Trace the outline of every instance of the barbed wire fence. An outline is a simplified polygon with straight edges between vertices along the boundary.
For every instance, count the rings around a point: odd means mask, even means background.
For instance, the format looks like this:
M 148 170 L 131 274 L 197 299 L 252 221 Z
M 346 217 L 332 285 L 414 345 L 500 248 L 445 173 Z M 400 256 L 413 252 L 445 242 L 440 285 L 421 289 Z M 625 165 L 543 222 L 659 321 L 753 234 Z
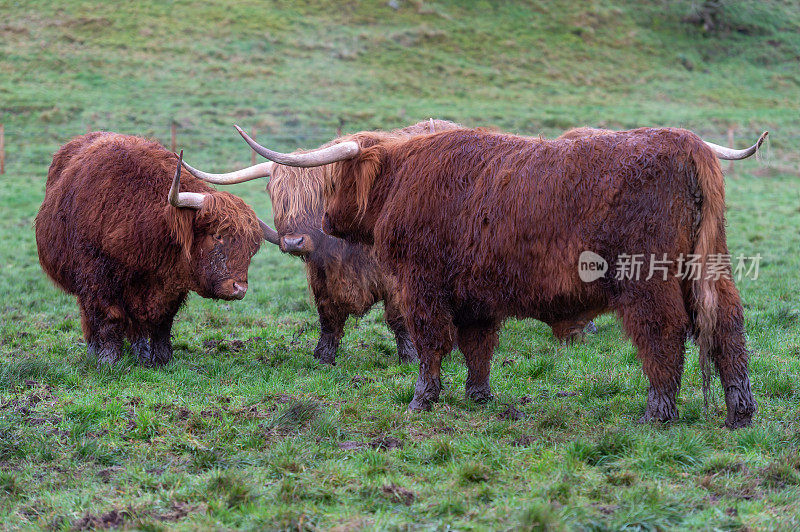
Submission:
M 258 162 L 256 155 L 230 126 L 186 127 L 173 119 L 165 124 L 142 128 L 138 131 L 119 131 L 156 139 L 171 151 L 186 150 L 186 159 L 199 162 L 219 171 L 225 171 Z M 16 170 L 31 166 L 48 166 L 54 152 L 62 145 L 77 135 L 92 131 L 107 130 L 102 122 L 86 122 L 83 128 L 72 125 L 49 125 L 32 134 L 28 131 L 15 130 L 0 122 L 0 175 L 7 174 L 12 166 Z M 300 148 L 309 149 L 316 147 L 338 136 L 356 131 L 348 129 L 344 121 L 340 119 L 338 125 L 333 127 L 314 126 L 310 127 L 286 128 L 279 131 L 274 128 L 260 128 L 256 125 L 240 124 L 244 129 L 261 143 L 278 150 L 289 151 Z M 772 131 L 756 157 L 758 163 L 755 170 L 748 166 L 749 171 L 756 176 L 778 174 L 800 175 L 800 132 L 794 131 L 787 132 Z M 750 146 L 762 132 L 751 128 L 730 126 L 726 128 L 691 129 L 705 140 L 738 149 Z M 518 131 L 519 134 L 553 138 L 564 132 L 553 128 L 541 128 L 535 131 Z M 723 169 L 729 174 L 736 174 L 740 163 L 723 163 Z M 403 126 L 396 124 L 390 124 L 385 129 Z

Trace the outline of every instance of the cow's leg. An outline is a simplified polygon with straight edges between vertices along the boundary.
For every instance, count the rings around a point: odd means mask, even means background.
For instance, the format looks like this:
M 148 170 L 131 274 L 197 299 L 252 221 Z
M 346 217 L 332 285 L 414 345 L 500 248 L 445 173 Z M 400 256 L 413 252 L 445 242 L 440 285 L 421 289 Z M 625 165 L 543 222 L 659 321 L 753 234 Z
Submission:
M 621 305 L 620 310 L 624 328 L 637 349 L 637 354 L 643 365 L 643 370 L 650 382 L 646 411 L 640 422 L 657 421 L 666 422 L 678 419 L 676 401 L 683 370 L 686 332 L 689 326 L 689 317 L 686 311 L 677 279 L 666 281 L 656 281 L 631 288 L 631 292 L 625 296 L 627 301 Z
M 150 344 L 149 357 L 146 359 L 139 358 L 140 362 L 146 366 L 157 367 L 165 365 L 172 359 L 173 351 L 171 340 L 171 330 L 174 318 L 174 313 L 164 318 L 160 323 L 153 327 L 150 334 Z
M 92 301 L 89 297 L 77 299 L 81 310 L 81 322 L 89 353 L 97 357 L 100 364 L 113 364 L 121 357 L 124 334 L 123 323 L 124 315 L 121 308 L 115 305 L 104 305 L 97 301 Z
M 392 297 L 385 298 L 385 317 L 388 325 L 393 332 L 395 336 L 399 361 L 401 363 L 414 363 L 419 361 L 417 352 L 413 342 L 405 324 L 405 319 L 398 302 Z
M 477 325 L 471 324 L 464 326 L 459 326 L 457 330 L 457 338 L 459 349 L 463 352 L 468 371 L 465 389 L 466 397 L 479 402 L 486 402 L 492 399 L 490 384 L 490 371 L 491 359 L 498 342 L 498 332 L 499 328 L 497 324 L 483 324 Z
M 320 337 L 314 352 L 314 357 L 323 363 L 335 365 L 335 359 L 337 350 L 344 333 L 344 326 L 349 313 L 333 305 L 327 304 L 318 307 L 318 311 L 320 320 Z
M 745 342 L 743 318 L 743 311 L 739 295 L 731 279 L 724 277 L 716 281 L 718 301 L 716 324 L 713 334 L 713 348 L 711 352 L 712 359 L 719 373 L 725 395 L 727 414 L 725 425 L 731 429 L 750 425 L 753 415 L 758 409 L 751 390 L 748 371 L 749 354 Z
M 143 335 L 131 340 L 131 349 L 134 355 L 136 356 L 140 363 L 147 365 L 151 357 L 151 345 L 150 340 L 147 335 Z
M 425 294 L 426 287 L 423 285 L 420 290 L 408 290 L 404 307 L 407 311 L 407 325 L 415 344 L 420 361 L 420 373 L 415 386 L 414 397 L 409 406 L 410 410 L 430 410 L 432 402 L 437 402 L 441 388 L 441 359 L 451 351 L 455 337 L 452 313 L 446 304 L 441 301 L 426 301 L 416 297 L 416 294 Z

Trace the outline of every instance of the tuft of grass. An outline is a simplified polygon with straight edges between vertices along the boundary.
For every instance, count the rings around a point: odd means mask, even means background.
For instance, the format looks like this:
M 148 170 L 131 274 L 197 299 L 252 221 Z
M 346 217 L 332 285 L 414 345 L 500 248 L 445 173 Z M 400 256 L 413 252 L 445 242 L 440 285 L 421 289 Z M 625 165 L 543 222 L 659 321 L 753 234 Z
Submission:
M 566 529 L 557 513 L 550 504 L 548 504 L 543 501 L 536 501 L 527 505 L 519 514 L 516 529 L 523 531 L 536 532 L 552 532 Z
M 286 433 L 299 430 L 315 420 L 320 415 L 322 408 L 318 402 L 311 400 L 305 401 L 294 401 L 288 404 L 266 423 L 267 428 L 273 430 L 283 433 Z
M 228 508 L 238 508 L 254 500 L 255 496 L 252 489 L 244 479 L 239 475 L 233 472 L 227 471 L 218 471 L 212 475 L 208 482 L 206 487 L 208 492 L 213 496 L 220 499 L 226 504 Z
M 493 472 L 491 468 L 485 464 L 476 462 L 467 462 L 458 467 L 458 477 L 465 483 L 476 483 L 489 481 L 493 477 Z
M 52 385 L 58 385 L 67 381 L 69 370 L 58 364 L 54 364 L 51 360 L 35 357 L 29 357 L 17 360 L 10 362 L 0 361 L 0 389 L 11 389 L 18 386 L 24 385 L 26 381 L 43 381 Z
M 424 460 L 426 463 L 437 464 L 443 464 L 452 461 L 455 455 L 455 451 L 450 441 L 443 439 L 435 439 L 429 447 L 429 452 Z
M 6 497 L 18 498 L 24 494 L 24 489 L 23 484 L 13 472 L 0 472 L 0 493 Z

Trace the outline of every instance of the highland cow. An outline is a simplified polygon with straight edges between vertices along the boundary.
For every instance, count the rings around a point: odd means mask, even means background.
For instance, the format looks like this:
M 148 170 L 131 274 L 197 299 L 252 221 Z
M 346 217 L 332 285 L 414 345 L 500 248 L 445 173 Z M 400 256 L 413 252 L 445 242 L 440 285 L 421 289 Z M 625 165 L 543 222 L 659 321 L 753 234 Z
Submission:
M 239 130 L 254 150 L 271 161 L 299 166 L 333 164 L 326 185 L 325 232 L 374 247 L 380 264 L 396 277 L 407 325 L 420 357 L 420 371 L 410 409 L 429 409 L 440 393 L 441 360 L 457 341 L 467 363 L 466 396 L 479 401 L 491 399 L 490 364 L 502 322 L 509 317 L 532 317 L 549 323 L 592 318 L 606 312 L 616 312 L 634 345 L 650 383 L 646 409 L 640 421 L 669 421 L 678 418 L 676 400 L 683 370 L 685 337 L 691 331 L 699 346 L 706 392 L 711 362 L 719 372 L 726 399 L 728 428 L 749 425 L 756 408 L 749 380 L 742 307 L 728 264 L 718 264 L 718 276 L 710 275 L 715 258 L 726 256 L 724 181 L 715 148 L 686 129 L 643 129 L 566 139 L 547 140 L 465 129 L 399 139 L 364 133 L 330 147 L 296 156 L 265 149 Z M 581 279 L 578 260 L 587 250 L 613 268 L 589 282 Z M 625 274 L 624 258 L 641 255 L 641 271 L 661 262 L 664 277 Z M 691 276 L 679 271 L 685 257 L 698 256 L 700 273 Z
M 163 365 L 172 358 L 170 335 L 173 319 L 191 290 L 204 297 L 231 300 L 245 297 L 250 261 L 265 237 L 277 242 L 276 237 L 242 200 L 226 192 L 217 192 L 201 181 L 190 177 L 183 183 L 184 193 L 180 191 L 181 159 L 152 140 L 106 132 L 95 132 L 72 139 L 55 154 L 48 174 L 45 197 L 35 221 L 37 247 L 42 268 L 62 290 L 77 297 L 83 332 L 89 351 L 103 363 L 114 363 L 121 356 L 124 338 L 128 339 L 135 355 L 145 365 Z

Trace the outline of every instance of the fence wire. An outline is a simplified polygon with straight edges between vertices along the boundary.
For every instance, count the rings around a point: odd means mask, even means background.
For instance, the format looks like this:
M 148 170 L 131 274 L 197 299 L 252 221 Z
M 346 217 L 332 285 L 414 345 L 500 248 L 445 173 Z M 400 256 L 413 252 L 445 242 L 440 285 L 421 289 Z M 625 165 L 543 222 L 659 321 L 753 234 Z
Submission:
M 102 122 L 82 127 L 71 125 L 57 126 L 49 125 L 35 131 L 21 130 L 5 124 L 0 160 L 3 164 L 6 174 L 31 167 L 47 167 L 55 151 L 72 138 L 91 130 L 108 130 Z M 184 150 L 187 161 L 194 161 L 222 171 L 249 164 L 253 161 L 253 153 L 232 127 L 213 126 L 200 128 L 177 125 L 174 132 L 174 150 Z M 241 124 L 250 133 L 254 133 L 257 141 L 279 151 L 292 151 L 299 148 L 312 149 L 340 135 L 356 131 L 348 128 L 312 127 L 261 130 Z M 800 175 L 800 151 L 795 147 L 800 146 L 800 132 L 773 130 L 755 158 L 759 167 L 770 168 L 777 172 Z M 702 128 L 692 130 L 705 140 L 739 149 L 749 146 L 759 137 L 762 131 L 749 128 L 733 128 L 731 141 L 731 130 Z M 154 125 L 134 131 L 129 127 L 114 130 L 118 132 L 153 138 L 169 149 L 173 148 L 173 137 L 171 123 Z M 564 131 L 551 128 L 532 129 L 525 131 L 513 131 L 518 134 L 554 138 Z M 408 124 L 389 124 L 384 129 L 392 129 Z M 723 168 L 734 171 L 727 163 L 723 163 Z

